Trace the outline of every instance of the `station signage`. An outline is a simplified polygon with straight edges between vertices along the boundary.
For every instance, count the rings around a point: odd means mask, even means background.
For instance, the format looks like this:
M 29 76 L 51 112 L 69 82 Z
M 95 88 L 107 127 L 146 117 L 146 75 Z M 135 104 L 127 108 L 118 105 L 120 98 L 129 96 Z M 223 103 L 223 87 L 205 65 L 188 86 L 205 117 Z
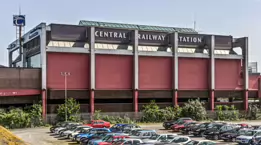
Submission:
M 96 28 L 95 33 L 95 38 L 96 42 L 109 42 L 107 41 L 114 43 L 130 43 L 131 41 L 131 37 L 130 37 L 132 34 L 130 30 L 120 29 L 112 29 L 100 28 Z M 138 35 L 138 39 L 139 45 L 170 45 L 171 43 L 170 37 L 170 33 L 155 32 L 145 31 L 139 31 Z M 178 36 L 178 43 L 179 47 L 183 47 L 194 48 L 207 45 L 210 46 L 211 39 L 211 35 L 201 34 L 191 34 L 179 33 Z M 232 47 L 232 43 L 233 39 L 232 36 L 224 36 L 216 35 L 215 38 L 215 48 L 218 49 L 231 49 Z

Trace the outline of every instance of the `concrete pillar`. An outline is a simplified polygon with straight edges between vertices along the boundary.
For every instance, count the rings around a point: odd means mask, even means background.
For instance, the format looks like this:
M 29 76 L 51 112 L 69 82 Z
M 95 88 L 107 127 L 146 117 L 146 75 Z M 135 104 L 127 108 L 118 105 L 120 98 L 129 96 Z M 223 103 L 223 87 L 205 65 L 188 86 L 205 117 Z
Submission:
M 248 39 L 247 37 L 243 37 L 245 38 L 241 39 L 242 42 L 241 43 L 242 47 L 241 47 L 243 51 L 242 50 L 243 54 L 243 58 L 244 58 L 243 62 L 243 66 L 244 82 L 244 109 L 247 110 L 248 110 L 248 94 L 249 78 L 248 65 L 249 61 L 248 56 L 249 51 L 248 48 Z
M 133 65 L 134 63 L 134 82 L 133 103 L 134 111 L 136 112 L 140 111 L 138 109 L 138 97 L 139 81 L 139 62 L 138 41 L 138 30 L 134 30 L 132 33 L 134 34 L 132 35 L 131 35 L 133 42 L 133 55 L 134 59 L 132 60 L 134 60 Z
M 45 108 L 47 108 L 46 104 L 47 106 L 47 98 L 46 93 L 47 95 L 46 90 L 42 90 L 42 109 L 43 107 L 42 113 L 43 119 L 46 123 L 47 117 L 46 119 L 47 109 Z
M 26 50 L 23 46 L 22 48 L 22 57 L 21 55 L 22 59 L 22 63 L 23 67 L 27 67 L 26 58 Z
M 210 93 L 209 92 L 210 96 L 210 100 L 209 98 L 210 106 L 210 110 L 214 111 L 215 107 L 214 105 L 215 99 L 215 91 L 214 93 L 215 89 L 215 56 L 214 52 L 215 48 L 215 37 L 213 34 L 211 37 L 209 50 L 210 60 L 210 91 L 209 89 Z
M 47 62 L 46 57 L 47 59 L 46 52 L 46 24 L 44 23 L 43 22 L 41 28 L 40 43 L 41 59 L 41 69 L 42 73 L 41 71 L 42 79 L 42 100 L 43 118 L 46 119 L 46 114 L 47 104 L 46 99 L 47 101 L 47 86 L 46 82 L 47 78 L 47 64 L 46 64 Z
M 174 33 L 173 33 L 171 38 L 172 38 L 171 42 L 173 55 L 173 75 L 172 79 L 173 77 L 172 83 L 173 81 L 173 97 L 172 102 L 173 100 L 173 106 L 177 106 L 178 104 L 178 70 L 179 72 L 178 67 L 178 63 L 179 65 L 178 60 L 178 33 L 176 32 Z
M 9 67 L 12 67 L 12 63 L 13 57 L 12 59 L 13 55 L 13 53 L 14 52 L 10 51 L 8 53 Z
M 259 76 L 258 81 L 258 99 L 261 99 L 261 78 Z M 260 101 L 260 103 L 261 103 L 261 102 Z
M 90 89 L 91 87 L 90 92 L 90 104 L 89 102 L 90 108 L 90 112 L 93 113 L 94 113 L 95 109 L 94 106 L 95 86 L 95 28 L 93 27 L 92 26 L 89 30 L 89 39 L 88 37 L 89 42 L 90 58 Z

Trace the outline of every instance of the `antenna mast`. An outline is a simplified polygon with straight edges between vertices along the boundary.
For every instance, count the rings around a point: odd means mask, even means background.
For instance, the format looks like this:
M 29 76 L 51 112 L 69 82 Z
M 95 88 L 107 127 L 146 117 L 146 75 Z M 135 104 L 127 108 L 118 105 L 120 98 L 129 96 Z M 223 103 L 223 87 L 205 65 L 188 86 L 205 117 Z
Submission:
M 194 16 L 193 20 L 194 18 L 193 24 L 193 28 L 196 32 L 196 16 L 194 12 Z

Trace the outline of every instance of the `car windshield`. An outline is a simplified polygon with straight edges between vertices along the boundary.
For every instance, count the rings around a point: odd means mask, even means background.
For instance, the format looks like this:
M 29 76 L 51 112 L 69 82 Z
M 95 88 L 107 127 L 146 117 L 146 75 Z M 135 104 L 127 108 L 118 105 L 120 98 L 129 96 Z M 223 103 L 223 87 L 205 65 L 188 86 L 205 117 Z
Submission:
M 238 133 L 240 135 L 245 135 L 246 133 L 246 131 L 244 130 L 239 130 Z
M 255 131 L 254 131 L 250 130 L 252 131 L 247 131 L 245 134 L 245 136 L 252 136 L 257 132 Z
M 148 139 L 155 140 L 161 135 L 155 134 L 157 135 L 153 135 Z
M 170 142 L 174 143 L 178 143 L 180 138 L 181 137 L 176 137 Z

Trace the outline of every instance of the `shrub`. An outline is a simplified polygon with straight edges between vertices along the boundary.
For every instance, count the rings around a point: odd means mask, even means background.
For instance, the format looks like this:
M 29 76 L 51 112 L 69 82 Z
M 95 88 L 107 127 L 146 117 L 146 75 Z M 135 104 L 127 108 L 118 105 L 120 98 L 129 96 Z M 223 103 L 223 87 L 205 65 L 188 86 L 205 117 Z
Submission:
M 246 118 L 248 119 L 255 120 L 260 118 L 260 114 L 259 116 L 260 112 L 260 108 L 259 105 L 255 104 L 250 104 L 247 112 Z
M 239 112 L 233 105 L 230 107 L 226 105 L 217 105 L 216 108 L 216 118 L 217 120 L 226 121 L 224 120 L 230 121 L 234 121 L 239 119 Z
M 67 112 L 67 121 L 80 121 L 80 105 L 76 100 L 72 98 L 67 98 L 69 99 L 65 100 L 65 103 L 58 106 L 57 113 L 57 120 L 60 121 L 65 121 L 66 114 L 66 110 Z M 67 110 L 66 109 L 67 107 Z
M 42 108 L 41 104 L 34 104 L 34 105 L 24 108 L 15 108 L 11 107 L 7 110 L 1 109 L 0 114 L 0 124 L 5 127 L 8 128 L 12 129 L 17 128 L 23 128 L 30 127 L 41 126 L 43 125 L 42 116 Z
M 190 100 L 186 103 L 184 105 L 182 108 L 182 116 L 185 117 L 190 117 L 195 120 L 205 120 L 207 118 L 207 114 L 206 110 L 204 106 L 204 103 L 201 103 L 199 99 L 195 99 L 197 100 Z
M 113 124 L 120 123 L 126 123 L 131 124 L 136 122 L 134 121 L 126 115 L 124 117 L 116 116 L 111 116 L 107 115 L 103 116 L 99 113 L 101 113 L 101 110 L 95 110 L 94 114 L 93 115 L 93 119 L 96 120 L 102 120 L 107 121 Z

